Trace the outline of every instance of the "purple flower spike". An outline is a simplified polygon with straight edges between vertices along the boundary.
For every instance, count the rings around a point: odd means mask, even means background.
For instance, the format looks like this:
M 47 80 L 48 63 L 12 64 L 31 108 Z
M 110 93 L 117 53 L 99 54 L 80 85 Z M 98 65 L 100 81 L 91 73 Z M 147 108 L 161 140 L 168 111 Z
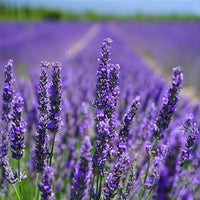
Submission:
M 39 120 L 38 125 L 36 138 L 35 157 L 35 169 L 37 173 L 39 173 L 43 172 L 47 155 L 47 140 L 48 142 L 47 130 L 49 122 L 49 103 L 48 84 L 47 72 L 49 65 L 49 63 L 45 62 L 41 62 L 41 71 L 38 89 L 38 93 L 39 107 L 38 105 L 39 113 Z
M 54 200 L 55 198 L 53 190 L 54 173 L 53 169 L 49 166 L 47 166 L 49 165 L 45 166 L 43 175 L 42 176 L 42 180 L 43 180 L 41 184 L 38 184 L 38 187 L 42 194 L 41 195 L 41 200 Z
M 14 82 L 15 82 L 13 78 L 13 61 L 11 60 L 9 60 L 7 65 L 6 65 L 4 69 L 5 83 L 3 91 L 3 115 L 2 119 L 9 123 L 12 118 L 11 109 L 11 104 L 14 94 Z
M 176 111 L 176 105 L 179 99 L 178 95 L 182 87 L 183 79 L 182 69 L 179 67 L 173 69 L 173 78 L 172 87 L 171 87 L 166 95 L 163 100 L 163 106 L 159 114 L 159 116 L 156 120 L 156 121 L 154 125 L 153 132 L 154 137 L 158 140 L 162 139 L 164 137 L 164 133 L 165 129 L 169 126 L 171 119 L 173 115 Z
M 139 108 L 140 104 L 140 98 L 138 95 L 134 100 L 132 104 L 130 109 L 129 110 L 125 115 L 120 129 L 119 136 L 119 140 L 117 146 L 118 151 L 117 153 L 120 158 L 120 156 L 121 154 L 126 151 L 127 141 L 128 141 L 129 133 L 130 126 L 132 121 L 135 116 L 136 112 Z
M 199 132 L 197 128 L 195 123 L 194 122 L 191 126 L 187 127 L 188 128 L 184 130 L 187 132 L 187 129 L 189 129 L 189 133 L 190 132 L 185 145 L 182 149 L 180 156 L 181 160 L 180 163 L 182 168 L 184 166 L 186 162 L 189 158 L 190 153 L 194 144 L 196 137 L 199 133 Z M 188 123 L 188 120 L 187 121 Z
M 74 200 L 80 200 L 84 198 L 85 194 L 85 189 L 87 188 L 87 184 L 89 183 L 92 173 L 91 168 L 91 153 L 92 147 L 89 136 L 85 136 L 81 149 L 82 157 L 81 155 L 80 161 L 76 170 L 74 177 L 74 185 L 71 192 L 71 199 Z
M 107 104 L 109 97 L 108 93 L 109 87 L 109 77 L 110 57 L 109 59 L 111 49 L 110 45 L 112 41 L 110 38 L 106 38 L 103 42 L 101 57 L 98 61 L 99 61 L 99 66 L 97 72 L 96 96 L 95 103 L 94 101 L 94 106 L 96 109 L 96 124 L 97 138 L 96 149 L 93 158 L 93 173 L 95 174 L 104 175 L 104 170 L 103 170 L 106 160 L 107 159 L 110 146 L 109 143 L 109 137 L 110 133 L 109 120 L 106 114 Z
M 116 191 L 119 187 L 120 180 L 123 172 L 124 172 L 125 165 L 127 164 L 128 160 L 127 156 L 124 152 L 115 164 L 114 163 L 113 169 L 111 173 L 110 172 L 107 181 L 106 179 L 104 190 L 103 188 L 104 194 L 101 200 L 110 200 L 114 198 L 116 194 Z
M 175 139 L 171 142 L 170 147 L 169 146 L 170 151 L 166 158 L 164 165 L 161 167 L 160 174 L 160 178 L 159 178 L 157 191 L 158 197 L 159 200 L 164 200 L 171 199 L 171 192 L 174 186 L 175 187 L 176 187 L 175 182 L 178 170 L 178 156 L 180 149 L 182 143 L 181 138 L 178 134 Z
M 13 120 L 11 130 L 11 139 L 12 157 L 15 159 L 21 159 L 24 155 L 24 150 L 25 146 L 24 141 L 24 134 L 26 130 L 25 128 L 26 124 L 23 120 L 22 117 L 23 104 L 23 100 L 21 96 L 17 93 L 12 102 L 13 114 Z
M 48 127 L 53 133 L 57 133 L 60 131 L 61 125 L 61 92 L 62 88 L 61 83 L 61 64 L 58 62 L 56 62 L 52 64 L 53 68 L 52 75 L 52 84 L 50 90 L 50 120 L 49 127 Z

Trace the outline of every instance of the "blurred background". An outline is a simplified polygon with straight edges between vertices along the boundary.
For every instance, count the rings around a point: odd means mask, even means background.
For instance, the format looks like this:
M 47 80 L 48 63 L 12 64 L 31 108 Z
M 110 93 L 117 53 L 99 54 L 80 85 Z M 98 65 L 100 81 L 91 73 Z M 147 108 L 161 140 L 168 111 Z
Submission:
M 185 78 L 185 93 L 194 99 L 198 99 L 200 92 L 200 81 L 199 77 L 200 67 L 200 4 L 199 0 L 142 0 L 138 1 L 134 0 L 36 0 L 0 0 L 0 64 L 2 67 L 7 63 L 8 59 L 13 59 L 19 76 L 26 76 L 30 70 L 34 70 L 38 68 L 41 60 L 47 60 L 51 62 L 57 60 L 61 61 L 64 66 L 73 66 L 74 64 L 82 66 L 88 65 L 84 63 L 84 55 L 87 55 L 87 61 L 97 69 L 97 59 L 102 41 L 104 37 L 110 37 L 115 38 L 113 46 L 115 50 L 112 55 L 114 60 L 118 61 L 118 56 L 120 56 L 120 44 L 122 43 L 131 50 L 133 54 L 138 56 L 140 60 L 151 68 L 160 76 L 168 78 L 171 77 L 172 68 L 176 66 L 182 66 Z M 78 60 L 78 54 L 83 54 L 83 58 Z M 129 67 L 134 67 L 134 59 L 131 66 Z

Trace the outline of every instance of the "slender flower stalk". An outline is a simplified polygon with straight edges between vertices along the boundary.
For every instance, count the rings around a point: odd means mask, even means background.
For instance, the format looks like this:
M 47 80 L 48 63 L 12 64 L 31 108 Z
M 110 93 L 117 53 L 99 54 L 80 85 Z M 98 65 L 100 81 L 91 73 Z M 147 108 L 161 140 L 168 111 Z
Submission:
M 1 132 L 1 135 L 2 141 L 0 153 L 1 161 L 0 163 L 2 167 L 1 188 L 2 194 L 3 192 L 5 197 L 7 194 L 7 184 L 8 174 L 12 173 L 10 166 L 9 168 L 8 154 L 7 156 L 8 150 L 8 142 L 9 136 L 8 138 L 9 124 L 10 120 L 11 122 L 12 116 L 12 107 L 11 103 L 13 99 L 14 91 L 14 83 L 15 81 L 13 77 L 13 61 L 11 60 L 9 60 L 7 65 L 5 65 L 4 71 L 4 75 L 5 79 L 3 93 L 3 113 L 2 120 L 6 122 L 6 129 Z
M 183 76 L 182 69 L 179 67 L 173 69 L 172 86 L 166 95 L 163 100 L 163 105 L 159 113 L 159 117 L 156 120 L 153 129 L 153 136 L 155 137 L 155 141 L 153 146 L 153 150 L 156 150 L 157 148 L 157 144 L 159 140 L 163 139 L 165 130 L 167 129 L 171 121 L 173 115 L 176 111 L 176 105 L 179 99 L 178 95 L 182 87 L 183 81 Z M 141 200 L 143 197 L 145 190 L 144 186 L 145 186 L 146 179 L 147 179 L 150 166 L 153 159 L 153 155 L 150 155 L 148 165 L 146 170 L 145 175 L 142 186 L 139 196 L 139 200 Z
M 160 111 L 159 116 L 156 120 L 153 130 L 153 134 L 156 140 L 159 140 L 163 138 L 164 136 L 164 132 L 169 125 L 173 115 L 176 111 L 176 105 L 179 99 L 178 95 L 182 87 L 183 80 L 183 76 L 182 69 L 179 67 L 173 69 L 173 76 L 172 87 L 171 87 L 166 95 L 163 100 L 163 106 L 161 110 Z
M 23 101 L 22 97 L 17 93 L 13 100 L 12 104 L 13 110 L 13 120 L 11 130 L 11 139 L 12 145 L 11 143 L 12 153 L 12 157 L 15 159 L 19 160 L 24 157 L 24 150 L 25 146 L 24 141 L 24 134 L 26 130 L 25 128 L 26 124 L 24 120 L 22 119 Z
M 35 157 L 35 169 L 37 173 L 41 173 L 44 171 L 45 163 L 47 156 L 47 143 L 48 139 L 47 132 L 49 121 L 49 104 L 48 85 L 48 81 L 47 72 L 49 65 L 49 63 L 45 62 L 41 62 L 41 72 L 39 82 L 38 90 L 38 94 L 39 106 L 38 105 L 39 113 L 39 120 L 38 125 L 36 138 Z
M 74 200 L 80 200 L 84 198 L 85 194 L 85 189 L 87 188 L 87 184 L 89 183 L 92 173 L 91 168 L 91 153 L 92 147 L 89 136 L 86 135 L 83 142 L 81 149 L 82 157 L 81 155 L 80 161 L 76 170 L 74 177 L 74 185 L 71 191 L 71 199 Z
M 22 118 L 23 102 L 23 98 L 17 93 L 13 99 L 12 103 L 13 113 L 12 119 L 11 136 L 11 146 L 12 150 L 11 151 L 12 153 L 12 157 L 17 160 L 18 164 L 18 182 L 20 182 L 24 179 L 23 175 L 21 175 L 20 162 L 20 158 L 21 160 L 24 156 L 24 150 L 25 146 L 24 141 L 24 134 L 26 130 L 25 127 L 26 127 L 26 123 L 25 122 Z M 20 194 L 21 192 L 21 183 L 20 184 Z
M 126 186 L 126 190 L 124 191 L 123 192 L 121 196 L 121 200 L 128 200 L 130 196 L 133 189 L 134 184 L 135 180 L 136 179 L 134 170 L 132 166 L 130 166 L 130 174 L 128 182 Z
M 140 105 L 140 96 L 136 96 L 136 97 L 133 102 L 130 109 L 129 110 L 125 115 L 123 121 L 121 125 L 120 131 L 118 136 L 119 138 L 117 146 L 117 153 L 118 157 L 125 152 L 126 152 L 127 142 L 129 138 L 129 132 L 130 126 L 136 114 L 136 111 L 139 109 Z
M 113 149 L 113 140 L 116 134 L 115 132 L 117 124 L 116 113 L 116 108 L 117 102 L 119 98 L 119 76 L 119 71 L 120 67 L 117 63 L 116 65 L 111 64 L 110 66 L 109 75 L 109 85 L 107 93 L 108 93 L 106 103 L 106 109 L 105 113 L 107 117 L 109 120 L 109 133 L 108 137 L 109 147 L 109 153 L 110 155 Z
M 94 104 L 95 109 L 96 107 L 96 124 L 97 136 L 96 149 L 93 158 L 93 174 L 95 175 L 99 175 L 103 176 L 105 174 L 104 169 L 105 163 L 108 155 L 109 147 L 108 137 L 109 133 L 109 121 L 105 114 L 106 110 L 107 93 L 108 87 L 108 77 L 109 69 L 110 63 L 109 65 L 110 60 L 109 55 L 110 57 L 110 51 L 111 49 L 110 45 L 113 41 L 109 38 L 108 38 L 103 41 L 101 56 L 99 60 L 99 67 L 97 71 L 97 75 L 96 94 L 96 98 Z
M 53 169 L 48 165 L 46 165 L 44 169 L 44 171 L 42 177 L 42 183 L 38 183 L 38 187 L 41 192 L 41 200 L 54 200 L 55 198 L 55 196 L 53 190 L 54 173 Z
M 175 182 L 178 171 L 178 156 L 180 149 L 182 141 L 181 142 L 181 137 L 178 135 L 177 135 L 170 145 L 170 151 L 166 158 L 165 162 L 162 168 L 161 167 L 160 178 L 158 184 L 157 192 L 159 200 L 163 200 L 172 199 L 171 194 L 172 189 L 175 187 L 176 187 Z
M 13 99 L 14 93 L 14 85 L 15 81 L 13 77 L 13 61 L 11 60 L 9 60 L 7 65 L 5 66 L 4 70 L 5 82 L 3 92 L 3 115 L 2 119 L 8 124 L 11 121 L 12 117 L 11 110 L 12 112 L 12 107 L 11 103 Z
M 61 64 L 57 62 L 52 64 L 53 68 L 52 77 L 52 84 L 50 90 L 50 118 L 49 129 L 52 131 L 53 135 L 52 147 L 51 148 L 49 165 L 51 166 L 52 162 L 54 148 L 55 138 L 56 134 L 58 134 L 61 128 L 61 92 L 62 88 L 61 81 Z
M 129 131 L 131 123 L 140 105 L 140 98 L 138 95 L 133 102 L 129 111 L 125 114 L 121 127 L 119 134 L 119 140 L 117 146 L 117 160 L 114 165 L 113 168 L 112 172 L 110 172 L 107 180 L 106 181 L 104 189 L 103 188 L 104 193 L 102 198 L 106 200 L 109 200 L 115 197 L 116 193 L 115 191 L 119 188 L 119 185 L 122 174 L 125 168 L 126 163 L 128 162 L 128 158 L 126 154 L 126 148 L 129 135 Z
M 190 133 L 188 137 L 187 138 L 186 143 L 182 149 L 180 156 L 180 163 L 181 167 L 183 167 L 188 159 L 189 159 L 189 156 L 195 141 L 196 137 L 199 133 L 199 132 L 197 128 L 195 123 L 192 124 L 192 125 L 188 127 Z
M 119 185 L 121 178 L 123 172 L 126 164 L 127 164 L 128 160 L 126 153 L 122 153 L 116 163 L 114 164 L 112 172 L 109 174 L 108 178 L 105 183 L 105 185 L 103 189 L 104 194 L 103 195 L 101 199 L 104 200 L 110 200 L 114 198 L 117 193 L 116 192 L 116 191 L 119 187 Z

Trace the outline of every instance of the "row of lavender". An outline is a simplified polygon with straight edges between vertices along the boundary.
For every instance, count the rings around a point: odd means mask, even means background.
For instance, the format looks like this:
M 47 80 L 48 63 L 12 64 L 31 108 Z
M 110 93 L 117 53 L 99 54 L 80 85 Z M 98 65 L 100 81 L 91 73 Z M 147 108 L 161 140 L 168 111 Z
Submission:
M 57 22 L 25 22 L 16 24 L 10 23 L 0 23 L 0 63 L 2 67 L 6 63 L 9 58 L 13 58 L 15 61 L 15 68 L 21 70 L 22 76 L 26 76 L 27 67 L 32 69 L 38 65 L 38 61 L 43 60 L 43 59 L 52 61 L 54 60 L 58 60 L 62 61 L 66 54 L 66 52 L 70 47 L 72 45 L 84 35 L 92 25 L 91 23 L 67 22 L 69 23 Z M 16 73 L 20 73 L 16 69 Z M 2 80 L 3 77 L 0 76 Z
M 165 82 L 155 77 L 153 73 L 126 45 L 123 40 L 113 35 L 113 40 L 118 41 L 119 49 L 113 48 L 113 54 L 118 55 L 116 60 L 120 63 L 121 68 L 116 64 L 110 62 L 111 39 L 104 40 L 99 61 L 99 66 L 97 72 L 97 81 L 95 90 L 95 69 L 90 63 L 96 48 L 91 46 L 90 52 L 82 51 L 71 63 L 74 68 L 64 68 L 60 75 L 60 64 L 53 64 L 52 83 L 48 86 L 47 70 L 49 63 L 42 63 L 40 79 L 38 88 L 37 80 L 33 80 L 31 84 L 21 85 L 18 79 L 16 85 L 24 100 L 24 118 L 26 118 L 27 128 L 26 134 L 22 117 L 22 98 L 17 94 L 12 101 L 13 89 L 13 84 L 8 69 L 13 65 L 9 62 L 5 69 L 6 78 L 4 93 L 4 105 L 3 110 L 8 113 L 3 118 L 2 125 L 7 131 L 2 133 L 2 173 L 4 177 L 2 181 L 2 195 L 12 195 L 14 191 L 18 194 L 15 199 L 39 198 L 46 199 L 92 199 L 187 199 L 199 198 L 199 173 L 198 136 L 198 129 L 195 123 L 198 119 L 198 106 L 192 107 L 187 100 L 182 99 L 177 106 L 179 92 L 182 86 L 183 76 L 180 68 L 174 69 L 172 87 L 167 91 Z M 17 160 L 17 164 L 10 159 L 10 166 L 7 159 L 8 145 L 11 149 L 12 157 Z M 6 190 L 7 182 L 11 183 L 15 189 Z M 99 41 L 105 31 L 96 36 L 95 40 Z M 13 174 L 9 166 L 19 171 Z M 21 172 L 22 168 L 27 170 L 26 176 Z M 6 132 L 10 132 L 11 136 L 7 137 Z M 62 74 L 62 85 L 59 79 Z M 89 103 L 94 96 L 93 104 Z M 62 101 L 60 94 L 62 89 Z M 121 73 L 119 78 L 119 68 Z
M 117 32 L 119 32 L 120 36 L 124 38 L 138 51 L 148 60 L 153 60 L 155 65 L 156 63 L 165 73 L 170 74 L 170 72 L 174 66 L 182 66 L 185 77 L 185 85 L 190 86 L 194 86 L 199 90 L 199 85 L 198 78 L 200 59 L 199 60 L 200 44 L 200 40 L 198 36 L 200 32 L 200 24 L 192 22 L 164 22 L 160 23 L 152 22 L 153 23 L 144 22 L 142 23 L 132 22 L 130 23 L 126 23 L 112 24 L 112 28 Z

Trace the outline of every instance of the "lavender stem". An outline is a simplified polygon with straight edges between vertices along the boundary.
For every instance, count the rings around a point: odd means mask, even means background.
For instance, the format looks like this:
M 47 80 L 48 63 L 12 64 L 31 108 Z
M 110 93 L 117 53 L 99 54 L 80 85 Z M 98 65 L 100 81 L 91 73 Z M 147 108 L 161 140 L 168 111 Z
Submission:
M 15 186 L 15 184 L 12 184 L 14 189 L 17 196 L 18 200 L 21 200 L 20 196 Z
M 94 183 L 95 179 L 95 175 L 93 175 L 92 182 L 92 186 L 90 190 L 90 196 L 89 200 L 91 200 L 92 196 Z
M 153 158 L 152 155 L 151 155 L 149 159 L 149 160 L 146 172 L 145 171 L 145 175 L 143 183 L 142 188 L 139 195 L 139 200 L 142 200 L 142 198 L 144 194 L 145 190 L 144 186 L 147 178 L 148 176 L 149 169 Z
M 55 139 L 56 133 L 54 131 L 53 141 L 51 151 L 51 155 L 50 153 L 51 157 L 50 155 L 50 161 L 49 166 L 51 166 L 52 162 L 53 155 L 54 147 Z
M 38 173 L 36 173 L 36 178 L 35 191 L 35 200 L 37 200 L 38 194 L 39 191 L 37 186 L 38 178 Z
M 20 196 L 21 194 L 21 188 L 22 190 L 21 185 L 21 180 L 20 176 L 21 178 L 20 173 L 20 160 L 18 158 L 18 172 L 19 178 L 19 182 L 20 186 L 19 184 Z

